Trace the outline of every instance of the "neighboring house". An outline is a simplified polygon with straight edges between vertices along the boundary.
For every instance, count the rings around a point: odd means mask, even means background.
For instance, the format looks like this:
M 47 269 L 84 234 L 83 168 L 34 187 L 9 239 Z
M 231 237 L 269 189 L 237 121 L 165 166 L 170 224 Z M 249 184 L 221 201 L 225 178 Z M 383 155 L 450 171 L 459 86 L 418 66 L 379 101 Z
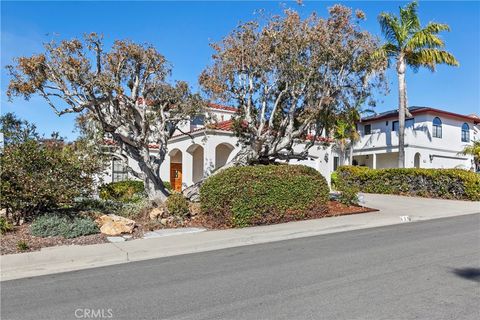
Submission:
M 170 182 L 174 190 L 181 190 L 201 180 L 230 161 L 240 149 L 237 138 L 232 130 L 233 118 L 237 112 L 235 108 L 213 104 L 209 105 L 207 112 L 181 124 L 175 135 L 169 141 L 168 154 L 160 170 L 161 180 Z M 480 119 L 473 116 L 466 116 L 430 108 L 411 107 L 412 119 L 407 120 L 406 139 L 406 151 L 407 167 L 443 168 L 461 167 L 469 170 L 474 160 L 470 157 L 457 154 L 476 137 L 480 139 L 478 125 Z M 363 119 L 358 125 L 361 135 L 361 140 L 355 144 L 353 164 L 377 168 L 397 167 L 398 145 L 398 115 L 395 110 Z M 326 147 L 323 139 L 310 149 L 309 156 L 306 160 L 291 160 L 290 164 L 302 164 L 315 168 L 330 181 L 330 174 L 339 166 L 338 155 L 332 146 Z M 105 183 L 130 179 L 134 179 L 127 171 L 125 164 L 121 159 L 113 158 L 111 167 L 102 178 Z M 302 148 L 302 142 L 298 142 L 293 149 Z M 135 163 L 129 163 L 130 166 L 135 167 Z M 156 146 L 152 145 L 152 154 Z
M 405 167 L 428 168 L 459 168 L 472 170 L 474 166 L 473 157 L 459 154 L 466 145 L 472 144 L 472 140 L 480 139 L 479 127 L 480 119 L 474 115 L 467 116 L 447 111 L 426 107 L 410 107 L 412 118 L 406 119 L 405 132 Z M 355 144 L 353 155 L 353 164 L 375 168 L 393 168 L 398 167 L 398 112 L 394 110 L 362 119 L 358 126 L 361 136 L 360 140 Z

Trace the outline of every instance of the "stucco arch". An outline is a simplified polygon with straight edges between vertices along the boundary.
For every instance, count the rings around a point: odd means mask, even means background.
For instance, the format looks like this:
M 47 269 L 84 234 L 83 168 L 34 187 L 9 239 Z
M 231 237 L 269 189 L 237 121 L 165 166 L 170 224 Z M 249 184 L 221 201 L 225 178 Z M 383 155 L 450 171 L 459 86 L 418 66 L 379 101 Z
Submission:
M 416 168 L 420 168 L 421 164 L 421 157 L 420 153 L 416 152 L 418 153 L 415 153 L 414 158 L 414 167 Z
M 234 146 L 229 143 L 221 143 L 216 146 L 215 151 L 215 169 L 217 169 L 224 166 L 230 159 L 229 159 L 234 149 Z
M 189 146 L 186 151 L 191 155 L 192 159 L 192 177 L 192 182 L 195 183 L 201 181 L 204 177 L 204 149 L 201 145 L 197 144 L 192 144 L 194 145 Z

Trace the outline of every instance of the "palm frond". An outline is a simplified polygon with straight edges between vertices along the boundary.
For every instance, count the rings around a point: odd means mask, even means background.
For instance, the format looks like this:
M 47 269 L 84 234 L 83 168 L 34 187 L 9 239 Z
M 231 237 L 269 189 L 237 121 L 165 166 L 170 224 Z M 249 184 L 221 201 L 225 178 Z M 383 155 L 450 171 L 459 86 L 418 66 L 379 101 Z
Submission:
M 400 16 L 401 24 L 404 30 L 404 31 L 409 33 L 415 30 L 421 29 L 420 28 L 420 23 L 417 12 L 418 4 L 415 0 L 404 7 L 405 8 L 400 8 Z
M 437 34 L 442 31 L 450 31 L 450 27 L 446 24 L 431 22 L 422 30 L 424 30 L 432 34 Z
M 373 59 L 374 60 L 381 60 L 383 59 L 387 61 L 387 66 L 390 67 L 390 62 L 391 58 L 396 56 L 400 50 L 397 46 L 391 43 L 387 43 L 382 46 L 373 52 L 373 53 L 369 58 Z
M 426 48 L 413 52 L 407 52 L 406 57 L 407 64 L 411 66 L 414 70 L 421 66 L 428 67 L 431 71 L 435 71 L 436 64 L 445 64 L 458 67 L 459 63 L 453 55 L 447 51 L 430 48 Z
M 413 50 L 423 48 L 440 48 L 444 47 L 444 43 L 442 39 L 441 39 L 436 35 L 430 32 L 424 28 L 421 30 L 413 34 L 413 35 L 406 44 L 406 48 L 409 50 Z
M 404 39 L 401 38 L 401 28 L 398 18 L 389 13 L 381 13 L 378 18 L 379 24 L 380 24 L 382 33 L 387 41 L 393 44 L 398 44 L 402 43 Z

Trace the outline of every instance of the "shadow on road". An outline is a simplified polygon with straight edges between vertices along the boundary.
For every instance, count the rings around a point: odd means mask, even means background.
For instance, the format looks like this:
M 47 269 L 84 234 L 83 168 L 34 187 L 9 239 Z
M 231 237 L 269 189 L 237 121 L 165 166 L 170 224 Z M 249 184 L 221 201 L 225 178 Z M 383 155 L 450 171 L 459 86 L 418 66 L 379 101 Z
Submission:
M 462 278 L 470 280 L 477 282 L 480 282 L 480 268 L 454 268 L 456 269 L 452 269 L 452 273 Z

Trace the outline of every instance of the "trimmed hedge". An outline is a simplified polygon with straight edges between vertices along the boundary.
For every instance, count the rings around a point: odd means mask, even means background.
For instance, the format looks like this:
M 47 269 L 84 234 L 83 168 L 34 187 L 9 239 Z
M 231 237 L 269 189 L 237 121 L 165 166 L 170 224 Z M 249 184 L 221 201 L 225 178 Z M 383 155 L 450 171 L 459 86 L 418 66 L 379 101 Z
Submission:
M 392 194 L 398 194 L 425 197 L 449 199 L 470 200 L 476 201 L 480 200 L 480 175 L 473 172 L 457 169 L 422 169 L 412 168 L 372 169 L 364 167 L 343 166 L 337 169 L 338 173 L 338 181 L 337 186 L 340 191 L 349 186 L 356 186 L 363 192 L 369 193 Z
M 259 166 L 234 167 L 226 169 L 208 178 L 200 189 L 200 197 L 202 213 L 210 216 L 220 223 L 236 227 L 241 227 L 278 222 L 286 215 L 302 217 L 312 212 L 326 211 L 329 198 L 329 188 L 325 179 L 319 172 L 312 168 L 298 165 L 257 165 Z

